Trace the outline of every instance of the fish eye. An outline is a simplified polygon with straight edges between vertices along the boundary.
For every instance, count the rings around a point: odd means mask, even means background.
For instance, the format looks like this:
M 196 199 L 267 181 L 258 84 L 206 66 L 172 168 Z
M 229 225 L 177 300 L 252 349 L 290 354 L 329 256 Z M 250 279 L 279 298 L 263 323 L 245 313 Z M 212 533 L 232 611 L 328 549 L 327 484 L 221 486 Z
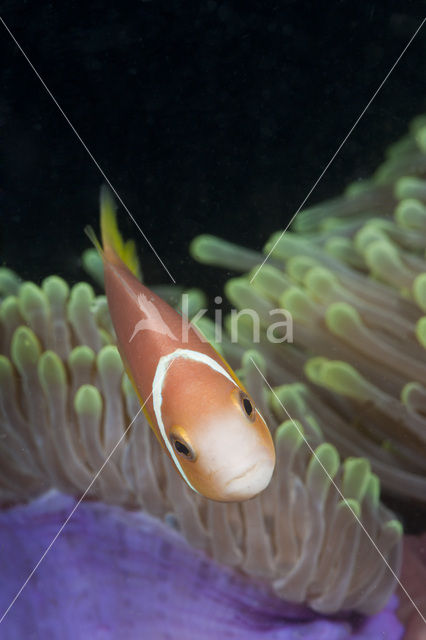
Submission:
M 174 442 L 175 448 L 178 452 L 186 456 L 188 456 L 190 455 L 190 451 L 189 450 L 184 443 L 180 442 L 179 440 L 175 440 Z
M 177 437 L 172 434 L 171 439 L 172 443 L 175 450 L 180 456 L 192 461 L 196 460 L 196 455 L 188 443 L 185 442 L 181 436 Z
M 239 394 L 239 398 L 241 407 L 246 417 L 252 422 L 255 420 L 255 414 L 256 410 L 254 404 L 247 394 L 240 390 Z

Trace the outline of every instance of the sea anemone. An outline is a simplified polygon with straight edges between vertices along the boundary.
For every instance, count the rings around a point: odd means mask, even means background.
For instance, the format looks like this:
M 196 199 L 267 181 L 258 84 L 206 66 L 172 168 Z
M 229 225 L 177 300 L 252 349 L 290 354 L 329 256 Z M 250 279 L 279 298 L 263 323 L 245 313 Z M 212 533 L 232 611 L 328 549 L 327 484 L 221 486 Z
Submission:
M 306 210 L 297 217 L 291 232 L 276 232 L 267 243 L 262 255 L 211 236 L 201 236 L 192 243 L 192 254 L 199 261 L 247 273 L 228 282 L 225 289 L 230 302 L 239 309 L 249 308 L 257 311 L 263 328 L 257 348 L 268 363 L 269 382 L 276 387 L 271 405 L 280 416 L 284 408 L 276 401 L 278 396 L 286 408 L 285 413 L 296 419 L 309 416 L 321 430 L 327 441 L 334 444 L 342 456 L 366 456 L 389 498 L 399 497 L 401 508 L 409 500 L 424 503 L 426 499 L 426 259 L 426 117 L 414 119 L 407 136 L 389 148 L 385 161 L 372 178 L 349 186 L 344 195 Z M 418 579 L 419 558 L 424 555 L 418 540 L 408 537 L 405 543 L 405 560 L 402 578 L 400 618 L 408 625 L 406 639 L 419 640 L 424 634 L 424 619 L 419 614 L 426 600 L 424 581 Z M 281 331 L 282 345 L 267 339 L 271 326 L 270 311 L 278 306 L 291 313 L 293 321 L 289 332 Z M 238 321 L 238 343 L 245 348 L 251 345 L 253 330 L 250 318 L 242 314 Z M 229 341 L 224 340 L 225 353 L 231 358 L 236 349 L 229 329 Z
M 311 415 L 328 441 L 334 444 L 342 456 L 367 456 L 384 489 L 390 494 L 425 502 L 426 496 L 426 285 L 426 118 L 420 116 L 412 124 L 408 135 L 389 149 L 386 160 L 371 179 L 352 184 L 343 196 L 305 210 L 296 218 L 293 232 L 276 232 L 266 244 L 263 255 L 230 244 L 212 236 L 201 236 L 193 242 L 192 253 L 199 261 L 249 273 L 229 281 L 225 289 L 230 302 L 240 310 L 247 308 L 257 311 L 263 328 L 257 348 L 267 361 L 269 380 L 283 397 L 291 418 Z M 272 343 L 265 334 L 273 321 L 269 312 L 278 307 L 291 313 L 293 324 L 290 339 L 282 344 Z M 253 333 L 250 318 L 242 314 L 239 320 L 238 342 L 244 347 L 250 347 Z M 231 358 L 235 346 L 225 342 L 224 346 Z
M 233 567 L 233 581 L 244 575 L 247 588 L 267 592 L 274 602 L 281 598 L 285 618 L 285 602 L 302 603 L 323 616 L 347 610 L 370 616 L 382 610 L 393 591 L 401 560 L 401 525 L 379 499 L 379 481 L 365 458 L 341 460 L 335 446 L 326 442 L 317 419 L 302 407 L 303 390 L 298 384 L 278 390 L 271 407 L 269 393 L 258 370 L 269 376 L 266 359 L 256 350 L 243 353 L 241 375 L 274 432 L 277 452 L 277 468 L 270 486 L 261 496 L 241 504 L 219 504 L 191 492 L 179 479 L 141 413 L 132 421 L 140 405 L 125 373 L 116 347 L 104 296 L 95 296 L 91 286 L 82 282 L 71 288 L 57 276 L 48 277 L 40 286 L 21 280 L 9 270 L 0 270 L 0 286 L 3 297 L 0 309 L 1 337 L 0 376 L 1 439 L 0 444 L 0 499 L 12 517 L 27 517 L 23 511 L 15 511 L 12 504 L 33 499 L 51 489 L 129 508 L 159 519 L 219 566 Z M 44 516 L 29 507 L 28 517 L 42 523 Z M 55 522 L 60 522 L 62 509 L 60 500 Z M 282 414 L 282 401 L 288 409 L 292 418 Z M 396 638 L 400 629 L 392 617 Z M 100 467 L 103 472 L 92 482 Z
M 402 628 L 394 616 L 396 601 L 395 595 L 380 613 L 368 618 L 348 613 L 334 618 L 319 616 L 305 607 L 284 602 L 258 581 L 248 580 L 244 575 L 217 563 L 201 551 L 197 551 L 170 527 L 145 512 L 134 511 L 98 502 L 83 502 L 77 509 L 33 576 L 0 625 L 2 640 L 35 637 L 85 640 L 94 638 L 135 640 L 140 639 L 216 640 L 220 638 L 255 640 L 326 640 L 400 640 Z M 0 539 L 2 574 L 0 597 L 1 612 L 6 609 L 77 504 L 73 499 L 51 491 L 27 505 L 17 506 L 0 513 Z
M 405 585 L 409 585 L 410 599 L 402 589 L 398 589 L 398 595 L 400 599 L 400 605 L 398 611 L 398 615 L 400 619 L 406 627 L 406 633 L 404 637 L 407 640 L 424 640 L 426 637 L 426 627 L 424 621 L 412 605 L 413 598 L 419 610 L 425 613 L 426 609 L 426 593 L 425 589 L 426 581 L 426 532 L 418 536 L 410 535 L 405 536 L 404 543 L 404 563 L 401 578 L 401 584 Z
M 194 240 L 191 253 L 200 261 L 248 273 L 227 283 L 226 292 L 233 306 L 258 312 L 262 328 L 259 342 L 253 346 L 252 318 L 243 312 L 237 319 L 237 337 L 230 331 L 217 348 L 222 349 L 243 380 L 269 424 L 276 443 L 277 465 L 271 484 L 261 496 L 241 504 L 218 504 L 193 493 L 180 481 L 140 413 L 139 404 L 119 358 L 104 296 L 96 296 L 90 284 L 80 283 L 71 288 L 59 277 L 50 276 L 40 285 L 21 281 L 11 270 L 0 269 L 0 420 L 0 493 L 4 549 L 16 533 L 18 554 L 28 544 L 24 532 L 31 525 L 35 540 L 22 572 L 28 571 L 78 498 L 85 497 L 63 532 L 64 566 L 84 567 L 95 576 L 105 575 L 105 557 L 115 553 L 117 531 L 122 561 L 115 574 L 125 584 L 131 574 L 136 594 L 152 585 L 152 596 L 134 628 L 166 637 L 172 623 L 166 618 L 159 623 L 163 596 L 177 606 L 183 638 L 213 638 L 228 633 L 249 638 L 268 630 L 271 638 L 286 638 L 287 629 L 309 637 L 400 638 L 401 630 L 392 613 L 396 601 L 390 600 L 401 564 L 401 524 L 379 500 L 379 478 L 388 495 L 426 500 L 426 369 L 423 351 L 426 345 L 426 180 L 426 122 L 418 117 L 406 138 L 392 147 L 384 164 L 371 179 L 352 185 L 342 197 L 300 213 L 292 232 L 273 234 L 262 255 L 207 235 Z M 293 325 L 271 333 L 271 311 L 280 307 L 291 313 Z M 211 621 L 204 637 L 181 621 L 194 613 L 194 604 L 200 616 Z M 75 539 L 84 540 L 95 556 L 92 564 L 76 552 Z M 93 253 L 87 253 L 84 263 L 101 284 L 102 275 Z M 215 334 L 209 321 L 202 320 L 199 327 L 214 340 Z M 193 291 L 190 305 L 195 313 L 203 298 Z M 90 583 L 89 573 L 83 572 L 74 589 Z M 82 597 L 68 584 L 72 604 Z M 125 600 L 118 605 L 123 612 L 136 606 Z M 226 600 L 218 618 L 211 611 Z M 146 544 L 155 546 L 150 562 Z

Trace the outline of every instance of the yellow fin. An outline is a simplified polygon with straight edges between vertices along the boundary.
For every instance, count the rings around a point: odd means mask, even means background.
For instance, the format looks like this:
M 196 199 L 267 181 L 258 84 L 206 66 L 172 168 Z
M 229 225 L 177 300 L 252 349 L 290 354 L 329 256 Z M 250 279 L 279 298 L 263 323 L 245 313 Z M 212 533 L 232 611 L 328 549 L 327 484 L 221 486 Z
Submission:
M 146 402 L 141 396 L 139 392 L 136 384 L 130 372 L 128 365 L 123 360 L 125 371 L 131 383 L 137 397 L 139 401 L 143 412 L 146 418 L 149 425 L 157 436 L 161 443 L 161 439 L 158 436 L 151 417 L 146 406 Z
M 136 277 L 140 278 L 141 272 L 135 244 L 133 240 L 124 241 L 118 228 L 116 214 L 116 205 L 109 189 L 105 185 L 101 187 L 100 202 L 100 224 L 101 228 L 102 242 L 104 249 L 110 248 L 124 263 L 128 268 Z
M 154 422 L 147 408 L 147 402 L 141 396 L 139 392 L 136 384 L 131 374 L 130 369 L 119 348 L 120 356 L 122 360 L 124 367 L 126 373 L 130 381 L 141 406 L 144 415 L 149 425 L 159 442 L 162 447 L 166 450 L 163 440 L 158 431 L 158 427 L 156 427 Z

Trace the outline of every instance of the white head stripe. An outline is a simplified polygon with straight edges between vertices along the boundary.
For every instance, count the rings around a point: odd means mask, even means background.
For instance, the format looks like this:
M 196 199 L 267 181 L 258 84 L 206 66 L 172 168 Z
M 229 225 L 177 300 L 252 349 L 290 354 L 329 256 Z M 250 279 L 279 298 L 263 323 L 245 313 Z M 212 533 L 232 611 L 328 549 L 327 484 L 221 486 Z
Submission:
M 225 369 L 212 358 L 202 353 L 196 351 L 184 349 L 178 349 L 173 352 L 160 358 L 154 378 L 152 387 L 153 407 L 159 429 L 164 442 L 176 466 L 184 479 L 191 488 L 197 492 L 188 479 L 181 466 L 174 450 L 166 434 L 165 427 L 162 418 L 162 392 L 166 375 L 169 368 L 173 361 L 178 358 L 183 358 L 197 362 L 203 363 L 227 378 L 237 387 L 237 384 Z

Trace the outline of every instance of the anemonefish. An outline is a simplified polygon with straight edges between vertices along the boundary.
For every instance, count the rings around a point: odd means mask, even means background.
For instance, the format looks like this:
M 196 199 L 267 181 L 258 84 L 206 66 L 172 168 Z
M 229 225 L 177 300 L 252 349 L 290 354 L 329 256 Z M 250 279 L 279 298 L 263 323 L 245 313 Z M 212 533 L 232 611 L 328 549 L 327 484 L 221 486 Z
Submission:
M 121 357 L 153 431 L 185 482 L 195 491 L 208 498 L 218 501 L 242 501 L 253 497 L 266 488 L 270 481 L 275 463 L 275 451 L 270 431 L 251 398 L 228 364 L 188 321 L 137 279 L 138 265 L 134 244 L 123 240 L 117 227 L 114 201 L 106 188 L 101 190 L 101 222 L 102 248 L 90 228 L 86 231 L 103 257 L 106 295 Z

